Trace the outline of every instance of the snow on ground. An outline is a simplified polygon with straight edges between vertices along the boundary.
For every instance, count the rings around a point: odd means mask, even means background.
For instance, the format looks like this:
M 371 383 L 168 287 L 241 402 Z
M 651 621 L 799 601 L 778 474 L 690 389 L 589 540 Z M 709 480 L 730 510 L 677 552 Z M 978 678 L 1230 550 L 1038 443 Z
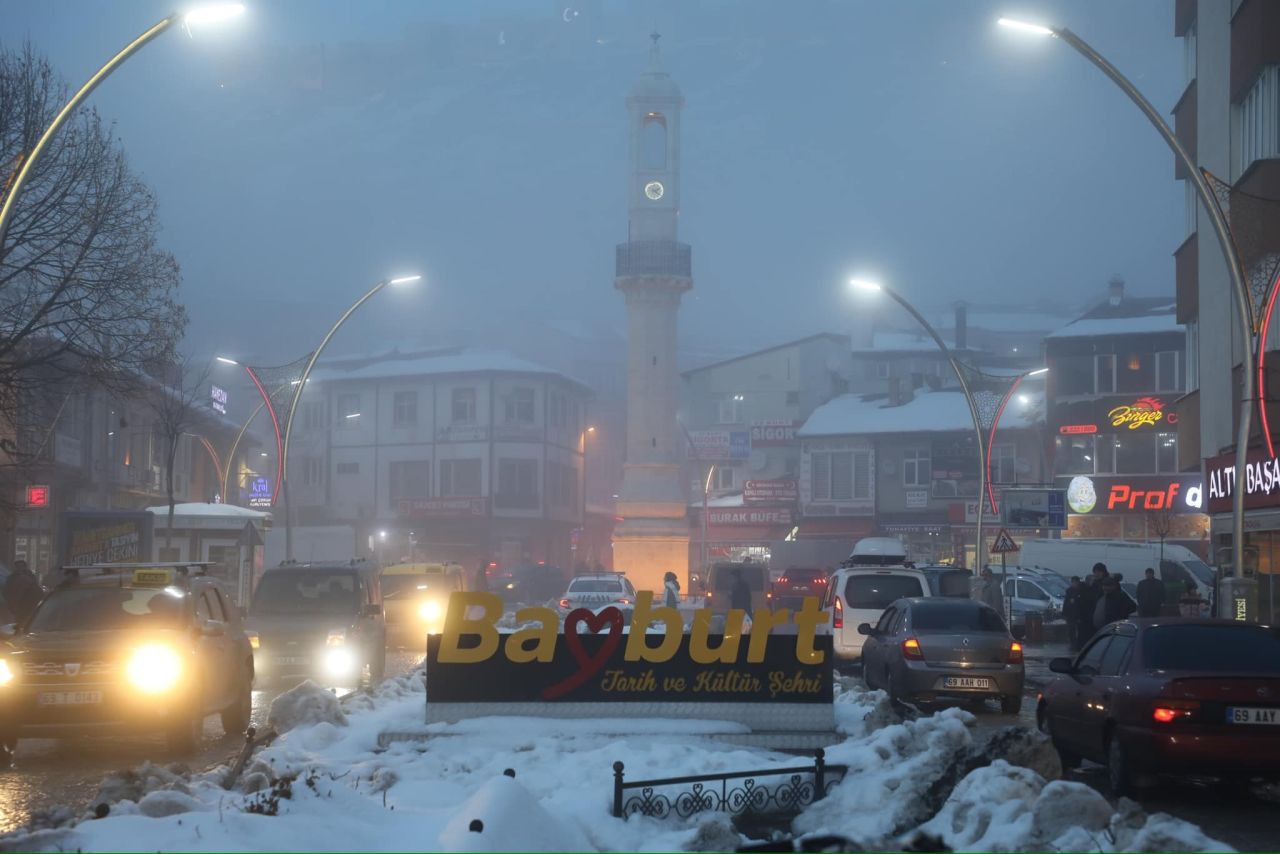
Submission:
M 148 766 L 107 780 L 99 797 L 112 806 L 107 816 L 0 839 L 6 850 L 225 851 L 262 850 L 437 850 L 464 851 L 719 850 L 741 841 L 722 816 L 707 812 L 688 819 L 611 818 L 612 762 L 624 761 L 628 780 L 807 764 L 799 757 L 712 741 L 701 722 L 647 720 L 630 736 L 611 734 L 618 723 L 494 718 L 434 727 L 430 740 L 378 747 L 379 732 L 422 728 L 424 691 L 420 672 L 385 682 L 374 696 L 357 696 L 344 703 L 343 716 L 298 725 L 254 757 L 235 792 L 221 789 L 222 769 L 194 775 Z M 1166 816 L 1146 817 L 1125 801 L 1120 812 L 1083 784 L 1054 781 L 999 759 L 966 774 L 948 795 L 948 772 L 976 752 L 972 714 L 956 709 L 901 722 L 882 692 L 852 688 L 837 694 L 836 721 L 846 740 L 827 751 L 827 762 L 849 765 L 849 777 L 795 821 L 796 832 L 835 833 L 883 850 L 921 831 L 965 850 L 1230 850 L 1184 823 Z

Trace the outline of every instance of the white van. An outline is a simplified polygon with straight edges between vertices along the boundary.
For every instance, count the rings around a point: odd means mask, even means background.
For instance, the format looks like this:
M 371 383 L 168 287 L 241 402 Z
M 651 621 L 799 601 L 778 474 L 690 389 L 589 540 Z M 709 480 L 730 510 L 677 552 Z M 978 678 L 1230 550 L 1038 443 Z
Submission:
M 831 576 L 823 606 L 833 616 L 830 623 L 835 656 L 838 662 L 860 662 L 864 637 L 856 629 L 863 622 L 876 623 L 886 607 L 898 598 L 931 596 L 931 591 L 925 572 L 906 565 L 906 548 L 897 538 L 865 538 L 857 543 L 849 559 Z
M 1162 559 L 1160 543 L 1135 543 L 1115 540 L 1053 539 L 1030 539 L 1023 542 L 1018 561 L 1021 566 L 1046 567 L 1068 577 L 1077 576 L 1086 580 L 1096 562 L 1105 564 L 1109 573 L 1121 575 L 1123 581 L 1135 584 L 1143 579 L 1146 568 L 1155 568 L 1158 577 L 1165 583 L 1174 599 L 1184 590 L 1188 578 L 1195 582 L 1201 596 L 1208 600 L 1214 591 L 1215 571 L 1186 547 L 1165 544 Z

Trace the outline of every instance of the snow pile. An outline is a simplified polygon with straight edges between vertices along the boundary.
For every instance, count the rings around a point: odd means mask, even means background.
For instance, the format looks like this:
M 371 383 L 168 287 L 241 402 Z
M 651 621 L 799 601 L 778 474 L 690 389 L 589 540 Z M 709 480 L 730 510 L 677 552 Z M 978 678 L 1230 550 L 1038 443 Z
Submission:
M 456 851 L 731 850 L 746 841 L 724 815 L 700 812 L 688 818 L 611 817 L 612 763 L 623 761 L 627 780 L 803 765 L 795 756 L 719 743 L 708 736 L 724 728 L 695 721 L 646 719 L 629 736 L 616 735 L 616 722 L 492 718 L 431 726 L 428 740 L 379 746 L 380 732 L 422 730 L 424 688 L 421 672 L 385 681 L 375 694 L 350 697 L 337 708 L 340 718 L 309 689 L 299 690 L 277 717 L 294 725 L 252 759 L 233 791 L 222 789 L 225 767 L 194 774 L 179 766 L 148 766 L 104 780 L 97 816 L 0 839 L 0 848 L 27 850 L 451 850 Z M 956 709 L 902 722 L 882 694 L 844 680 L 837 698 L 837 721 L 847 740 L 827 750 L 827 762 L 849 766 L 847 778 L 795 820 L 794 831 L 810 835 L 837 834 L 877 849 L 897 848 L 924 834 L 951 847 L 969 849 L 1226 850 L 1191 826 L 1165 816 L 1148 817 L 1124 801 L 1118 814 L 1099 796 L 1079 784 L 1045 781 L 1055 773 L 1035 735 L 998 734 L 990 743 L 975 740 L 972 714 Z M 994 759 L 991 751 L 1005 751 L 1041 772 Z
M 280 734 L 299 727 L 326 724 L 330 728 L 347 725 L 347 720 L 333 692 L 318 685 L 309 679 L 273 699 L 268 712 L 268 726 Z

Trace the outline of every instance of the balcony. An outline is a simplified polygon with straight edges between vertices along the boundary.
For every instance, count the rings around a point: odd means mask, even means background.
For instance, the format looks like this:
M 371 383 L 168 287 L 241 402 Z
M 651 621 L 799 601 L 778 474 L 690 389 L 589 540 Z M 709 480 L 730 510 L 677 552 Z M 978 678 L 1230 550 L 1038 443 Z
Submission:
M 1231 20 L 1230 69 L 1230 94 L 1232 103 L 1238 103 L 1246 94 L 1265 66 L 1280 63 L 1280 4 L 1270 0 L 1243 0 Z
M 1186 88 L 1173 109 L 1175 135 L 1187 150 L 1193 162 L 1197 162 L 1197 118 L 1198 106 L 1197 81 L 1193 79 Z M 1183 180 L 1189 177 L 1180 160 L 1175 157 L 1175 179 Z
M 1201 464 L 1200 420 L 1200 394 L 1197 389 L 1176 400 L 1173 407 L 1177 417 L 1177 444 L 1178 458 L 1177 463 L 1179 471 L 1191 471 L 1198 470 Z
M 620 277 L 653 275 L 662 276 L 691 277 L 691 249 L 689 245 L 671 241 L 637 241 L 616 245 L 616 276 Z
M 1174 37 L 1184 37 L 1196 19 L 1196 0 L 1175 0 L 1174 27 Z
M 1199 244 L 1196 233 L 1192 233 L 1174 253 L 1175 261 L 1176 303 L 1176 320 L 1180 325 L 1195 321 L 1198 317 L 1199 300 L 1198 287 L 1198 252 Z

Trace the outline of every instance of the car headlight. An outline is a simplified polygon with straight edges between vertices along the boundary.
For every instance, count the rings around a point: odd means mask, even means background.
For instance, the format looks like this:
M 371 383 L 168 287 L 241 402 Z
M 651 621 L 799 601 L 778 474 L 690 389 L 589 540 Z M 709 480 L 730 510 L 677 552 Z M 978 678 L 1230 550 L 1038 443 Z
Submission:
M 144 693 L 151 694 L 163 693 L 173 688 L 179 681 L 183 673 L 183 662 L 181 656 L 170 647 L 161 645 L 149 645 L 137 649 L 129 659 L 126 668 L 126 676 L 133 686 Z
M 342 647 L 335 647 L 325 651 L 324 662 L 326 673 L 332 677 L 339 677 L 351 674 L 355 669 L 355 659 L 351 651 Z
M 431 622 L 439 619 L 443 613 L 439 602 L 434 600 L 428 600 L 423 602 L 419 605 L 418 612 L 420 619 L 426 622 Z
M 12 682 L 14 678 L 13 672 L 9 665 L 8 661 L 4 659 L 0 659 L 0 686 L 5 686 Z
M 346 629 L 333 629 L 328 634 L 326 641 L 326 646 L 333 647 L 339 647 L 345 645 L 346 639 Z
M 246 635 L 250 645 L 253 650 L 258 650 L 260 647 L 260 638 L 257 632 L 247 630 Z

